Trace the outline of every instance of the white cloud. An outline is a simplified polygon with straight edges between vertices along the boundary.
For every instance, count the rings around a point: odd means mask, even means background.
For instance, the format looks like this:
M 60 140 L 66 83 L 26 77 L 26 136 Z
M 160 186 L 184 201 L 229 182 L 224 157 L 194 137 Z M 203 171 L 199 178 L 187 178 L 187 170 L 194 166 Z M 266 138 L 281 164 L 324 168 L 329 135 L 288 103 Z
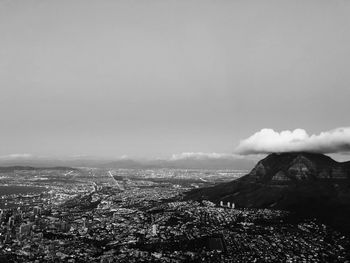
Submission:
M 302 151 L 321 153 L 333 153 L 350 152 L 350 127 L 346 127 L 344 128 L 338 128 L 330 131 L 322 132 L 317 135 L 308 135 L 304 129 L 296 129 L 293 131 L 285 130 L 287 131 L 277 132 L 272 129 L 263 129 L 246 139 L 242 140 L 236 149 L 236 152 L 240 154 L 253 154 L 277 152 Z

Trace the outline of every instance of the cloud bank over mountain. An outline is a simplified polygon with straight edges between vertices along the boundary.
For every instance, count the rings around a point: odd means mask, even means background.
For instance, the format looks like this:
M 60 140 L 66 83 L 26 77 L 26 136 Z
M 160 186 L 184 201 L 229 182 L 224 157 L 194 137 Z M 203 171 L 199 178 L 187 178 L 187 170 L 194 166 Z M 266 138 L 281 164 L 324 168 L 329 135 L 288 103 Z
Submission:
M 290 152 L 303 151 L 319 153 L 341 153 L 350 152 L 350 127 L 345 127 L 343 128 L 338 128 L 328 131 L 310 135 L 303 129 L 296 129 L 292 131 L 287 130 L 279 132 L 277 132 L 272 129 L 263 129 L 240 142 L 235 151 L 236 153 L 244 155 L 253 154 L 262 154 L 276 152 Z

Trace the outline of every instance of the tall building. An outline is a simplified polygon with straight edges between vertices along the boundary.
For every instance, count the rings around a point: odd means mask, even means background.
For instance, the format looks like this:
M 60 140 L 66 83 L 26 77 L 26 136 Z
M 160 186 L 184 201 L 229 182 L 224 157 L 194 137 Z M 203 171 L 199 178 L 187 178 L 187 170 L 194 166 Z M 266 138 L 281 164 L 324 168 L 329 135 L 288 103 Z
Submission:
M 40 215 L 41 213 L 41 208 L 37 206 L 36 205 L 33 209 L 34 213 L 34 215 Z
M 9 227 L 10 227 L 14 226 L 14 222 L 15 222 L 14 216 L 10 216 L 8 222 Z
M 63 232 L 68 232 L 70 229 L 70 224 L 64 221 L 60 222 L 60 230 Z
M 157 226 L 158 225 L 154 224 L 152 226 L 152 235 L 155 236 L 157 235 Z

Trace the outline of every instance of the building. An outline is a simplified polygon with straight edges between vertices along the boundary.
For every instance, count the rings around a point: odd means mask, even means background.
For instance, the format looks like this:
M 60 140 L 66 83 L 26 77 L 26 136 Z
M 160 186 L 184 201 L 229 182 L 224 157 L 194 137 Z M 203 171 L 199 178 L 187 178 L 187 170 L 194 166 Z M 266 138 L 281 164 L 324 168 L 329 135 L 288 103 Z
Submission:
M 14 222 L 15 222 L 14 216 L 10 216 L 8 222 L 9 227 L 13 227 L 14 226 Z
M 36 205 L 33 209 L 34 213 L 34 215 L 40 215 L 41 213 L 41 208 L 37 206 Z
M 154 224 L 152 226 L 152 235 L 155 236 L 157 235 L 157 226 L 158 225 Z
M 20 229 L 19 227 L 19 232 L 22 236 L 26 236 L 30 234 L 31 230 L 32 224 L 21 224 Z

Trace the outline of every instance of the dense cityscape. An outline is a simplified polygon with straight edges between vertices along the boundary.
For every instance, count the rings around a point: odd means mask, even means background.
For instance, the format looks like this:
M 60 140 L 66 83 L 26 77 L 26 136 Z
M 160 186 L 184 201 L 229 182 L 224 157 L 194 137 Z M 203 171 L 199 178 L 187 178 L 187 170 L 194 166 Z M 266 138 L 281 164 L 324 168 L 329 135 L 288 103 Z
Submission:
M 194 201 L 183 201 L 183 193 L 191 189 L 215 184 L 214 178 L 221 182 L 241 176 L 243 172 L 235 171 L 218 171 L 167 169 L 153 170 L 139 170 L 71 169 L 67 168 L 39 169 L 16 168 L 1 173 L 1 187 L 13 189 L 1 195 L 0 262 L 167 262 L 334 262 L 349 262 L 350 239 L 345 235 L 315 219 L 296 220 L 286 211 L 263 209 L 250 209 L 236 208 L 234 202 L 220 202 L 216 204 L 206 200 Z

